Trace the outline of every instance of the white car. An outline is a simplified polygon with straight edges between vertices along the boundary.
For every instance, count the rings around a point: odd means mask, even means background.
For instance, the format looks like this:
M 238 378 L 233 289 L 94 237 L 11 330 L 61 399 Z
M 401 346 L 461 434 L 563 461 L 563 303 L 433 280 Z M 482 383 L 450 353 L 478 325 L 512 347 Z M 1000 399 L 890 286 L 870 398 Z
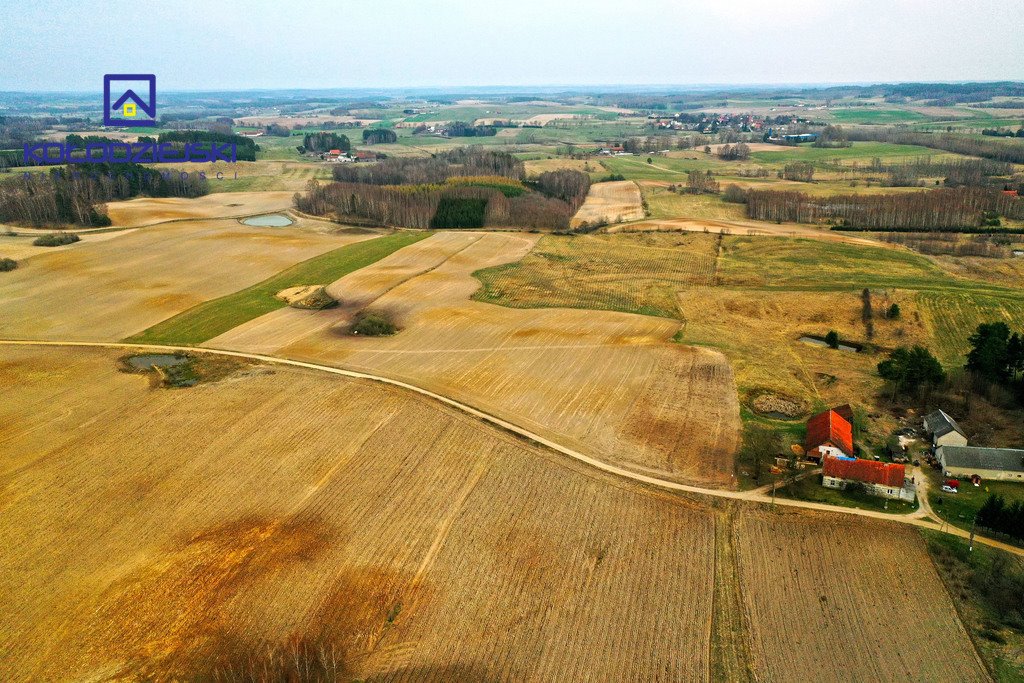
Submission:
M 954 494 L 958 493 L 958 489 L 951 486 L 945 485 L 943 485 L 941 489 L 942 491 L 946 493 L 950 493 Z

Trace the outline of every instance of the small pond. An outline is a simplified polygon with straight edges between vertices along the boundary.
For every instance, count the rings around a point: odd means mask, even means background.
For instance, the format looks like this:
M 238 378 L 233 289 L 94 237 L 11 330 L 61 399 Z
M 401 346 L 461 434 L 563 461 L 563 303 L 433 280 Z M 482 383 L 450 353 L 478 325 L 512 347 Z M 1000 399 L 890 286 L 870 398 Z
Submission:
M 823 347 L 828 347 L 827 342 L 822 338 L 804 335 L 806 336 L 800 336 L 799 341 L 810 344 Z M 860 352 L 860 348 L 856 346 L 852 346 L 841 342 L 837 345 L 839 350 L 853 352 Z
M 268 215 L 255 216 L 243 220 L 242 223 L 246 225 L 260 227 L 285 227 L 293 224 L 293 220 L 286 216 L 281 214 L 266 214 Z
M 169 354 L 145 354 L 128 357 L 127 362 L 132 368 L 140 370 L 149 370 L 157 367 L 166 368 L 185 364 L 190 360 L 186 357 Z

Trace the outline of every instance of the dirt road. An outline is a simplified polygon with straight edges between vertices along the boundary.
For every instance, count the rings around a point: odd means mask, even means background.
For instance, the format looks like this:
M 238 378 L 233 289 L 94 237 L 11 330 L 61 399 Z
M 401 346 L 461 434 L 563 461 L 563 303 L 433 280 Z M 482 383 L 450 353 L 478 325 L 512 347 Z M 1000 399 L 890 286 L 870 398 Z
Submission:
M 735 491 L 706 488 L 664 480 L 615 466 L 561 445 L 538 434 L 461 402 L 408 383 L 362 372 L 284 358 L 216 349 L 163 345 L 148 345 L 120 343 L 0 340 L 0 346 L 51 346 L 138 349 L 169 352 L 207 353 L 299 367 L 352 378 L 374 381 L 402 388 L 433 399 L 583 463 L 614 475 L 665 490 L 765 504 L 793 507 L 873 518 L 906 524 L 968 538 L 969 532 L 958 528 L 931 522 L 914 515 L 900 515 L 854 508 L 847 508 L 812 502 L 778 498 L 774 500 L 762 488 L 745 491 Z M 1023 557 L 1024 550 L 989 538 L 974 536 L 977 542 Z

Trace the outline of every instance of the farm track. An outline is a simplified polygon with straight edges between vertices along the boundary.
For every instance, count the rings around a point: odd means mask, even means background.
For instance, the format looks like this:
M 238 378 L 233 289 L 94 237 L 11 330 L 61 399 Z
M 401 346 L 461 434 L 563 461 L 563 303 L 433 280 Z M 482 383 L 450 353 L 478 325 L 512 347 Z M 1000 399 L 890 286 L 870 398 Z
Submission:
M 296 367 L 357 379 L 369 380 L 411 391 L 444 404 L 520 437 L 612 475 L 650 486 L 670 491 L 754 503 L 776 505 L 866 517 L 905 524 L 966 538 L 970 536 L 967 531 L 915 517 L 853 508 L 845 508 L 811 502 L 778 498 L 774 500 L 760 489 L 737 491 L 708 488 L 675 482 L 629 470 L 603 461 L 562 445 L 520 426 L 464 403 L 412 384 L 378 375 L 286 358 L 219 349 L 166 345 L 154 345 L 108 342 L 92 342 L 33 340 L 0 340 L 0 346 L 42 346 L 129 349 L 192 353 L 204 353 Z M 977 542 L 1023 557 L 1024 549 L 981 536 L 975 535 Z

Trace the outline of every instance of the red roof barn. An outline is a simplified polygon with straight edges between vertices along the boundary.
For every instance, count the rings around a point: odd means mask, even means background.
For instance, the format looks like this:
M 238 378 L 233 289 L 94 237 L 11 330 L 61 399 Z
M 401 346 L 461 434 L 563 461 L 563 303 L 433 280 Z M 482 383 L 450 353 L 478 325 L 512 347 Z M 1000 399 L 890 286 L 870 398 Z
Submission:
M 810 417 L 807 424 L 807 436 L 805 442 L 805 450 L 807 457 L 820 461 L 827 455 L 853 455 L 852 424 L 834 408 Z
M 885 463 L 863 459 L 848 459 L 829 457 L 824 460 L 823 474 L 827 477 L 833 477 L 838 479 L 851 480 L 893 488 L 903 488 L 905 475 L 905 467 L 901 464 Z

